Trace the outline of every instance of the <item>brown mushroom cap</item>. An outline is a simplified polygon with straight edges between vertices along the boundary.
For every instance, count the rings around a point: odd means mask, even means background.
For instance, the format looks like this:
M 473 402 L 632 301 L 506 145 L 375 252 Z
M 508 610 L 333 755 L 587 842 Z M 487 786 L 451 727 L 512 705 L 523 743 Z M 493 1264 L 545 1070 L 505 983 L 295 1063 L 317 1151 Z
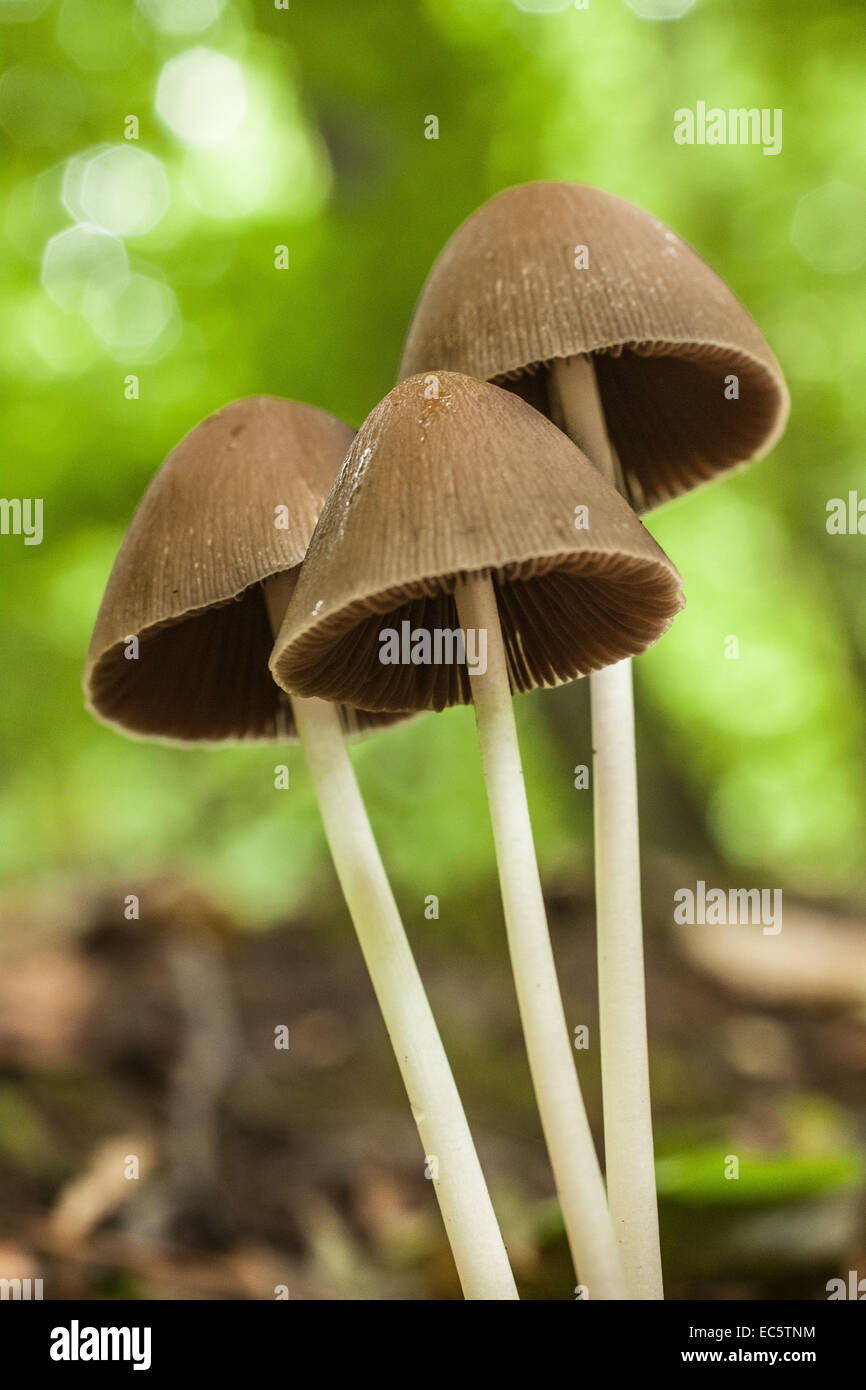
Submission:
M 695 252 L 652 215 L 613 194 L 580 184 L 541 182 L 506 189 L 479 208 L 453 234 L 429 273 L 411 324 L 399 377 L 446 368 L 505 384 L 549 415 L 546 364 L 580 354 L 596 354 L 595 366 L 610 436 L 623 466 L 629 498 L 636 509 L 646 510 L 770 449 L 784 428 L 789 402 L 781 369 L 759 330 L 739 300 Z M 739 400 L 725 399 L 725 377 L 739 378 Z M 576 250 L 588 248 L 588 268 L 575 268 Z
M 274 683 L 267 667 L 273 641 L 261 580 L 299 567 L 322 505 L 355 433 L 347 424 L 314 407 L 268 396 L 238 400 L 201 422 L 174 449 L 145 492 L 115 561 L 96 621 L 83 676 L 86 705 L 99 720 L 131 734 L 184 742 L 239 740 L 284 741 L 295 734 L 290 702 Z M 347 710 L 341 713 L 348 732 L 391 721 Z M 129 636 L 138 637 L 138 659 L 125 657 Z M 276 527 L 277 507 L 287 507 L 287 529 Z
M 465 665 L 382 664 L 380 631 L 387 629 L 453 630 L 459 626 L 453 592 L 458 577 L 475 574 L 493 575 L 514 691 L 561 683 L 645 649 L 666 631 L 683 602 L 680 575 L 625 502 L 562 432 L 515 395 L 467 376 L 445 372 L 400 383 L 372 412 L 358 433 L 320 518 L 274 648 L 271 665 L 276 679 L 290 692 L 351 702 L 376 710 L 435 709 L 472 700 Z M 576 529 L 576 507 L 588 508 L 588 529 Z

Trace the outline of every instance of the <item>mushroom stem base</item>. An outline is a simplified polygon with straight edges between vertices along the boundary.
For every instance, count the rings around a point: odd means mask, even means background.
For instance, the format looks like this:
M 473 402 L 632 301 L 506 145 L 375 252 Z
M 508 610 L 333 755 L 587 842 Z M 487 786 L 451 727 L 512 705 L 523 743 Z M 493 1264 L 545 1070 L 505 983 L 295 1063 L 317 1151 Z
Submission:
M 455 1081 L 383 866 L 343 738 L 336 707 L 326 701 L 293 697 L 294 715 L 318 801 L 333 861 L 404 1081 L 424 1151 L 426 1169 L 433 1183 L 466 1299 L 512 1301 L 518 1297 L 511 1269 Z
M 491 578 L 476 575 L 458 584 L 455 595 L 461 626 L 487 633 L 487 663 L 485 672 L 470 675 L 480 747 L 493 830 L 510 955 L 531 1073 L 575 1268 L 592 1299 L 619 1299 L 627 1296 L 612 1222 L 608 1211 L 603 1180 L 580 1089 L 554 963 L 532 835 L 496 597 Z

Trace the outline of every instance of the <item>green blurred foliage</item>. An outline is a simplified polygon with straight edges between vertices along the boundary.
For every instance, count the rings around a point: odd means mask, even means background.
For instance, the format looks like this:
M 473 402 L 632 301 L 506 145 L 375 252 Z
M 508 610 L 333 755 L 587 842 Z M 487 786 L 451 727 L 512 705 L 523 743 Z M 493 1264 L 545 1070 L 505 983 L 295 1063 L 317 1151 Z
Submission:
M 318 819 L 297 751 L 288 793 L 272 789 L 278 750 L 181 751 L 126 741 L 90 720 L 81 706 L 80 670 L 105 578 L 135 504 L 167 450 L 204 415 L 244 393 L 269 392 L 311 401 L 357 424 L 392 385 L 409 316 L 430 263 L 458 221 L 499 188 L 531 178 L 584 179 L 644 204 L 692 243 L 744 299 L 781 359 L 794 399 L 789 432 L 768 461 L 650 517 L 650 527 L 683 571 L 689 606 L 664 641 L 638 663 L 643 746 L 663 749 L 642 792 L 649 807 L 684 788 L 702 811 L 718 858 L 765 880 L 815 892 L 862 896 L 866 803 L 864 775 L 864 537 L 827 535 L 825 503 L 858 488 L 865 497 L 864 291 L 862 1 L 700 0 L 678 21 L 641 20 L 623 0 L 591 0 L 588 9 L 526 14 L 513 0 L 291 0 L 290 7 L 221 1 L 0 0 L 2 172 L 2 495 L 45 498 L 45 539 L 39 548 L 2 536 L 0 873 L 21 885 L 76 874 L 129 882 L 170 863 L 203 876 L 251 922 L 309 904 L 328 871 Z M 469 711 L 416 720 L 360 746 L 355 756 L 386 859 L 413 921 L 432 891 L 447 902 L 489 880 L 493 853 Z M 572 767 L 591 758 L 584 702 L 569 705 L 574 734 L 555 736 L 542 693 L 518 702 L 524 756 L 543 870 L 550 874 L 587 864 L 590 794 L 572 789 Z M 679 147 L 672 139 L 674 109 L 696 103 L 784 109 L 784 150 L 775 159 L 752 147 Z M 127 228 L 111 252 L 127 256 L 132 290 L 79 278 L 67 229 L 98 218 Z M 204 145 L 182 83 L 202 71 L 220 141 Z M 100 184 L 93 158 L 108 146 L 121 184 Z M 649 816 L 644 837 L 652 849 L 664 819 Z M 423 138 L 428 113 L 440 118 L 439 141 Z M 276 245 L 290 247 L 290 269 L 274 269 Z M 725 660 L 725 638 L 739 637 L 739 661 Z M 128 116 L 139 118 L 139 141 L 123 140 Z M 139 400 L 123 393 L 130 372 L 140 378 Z

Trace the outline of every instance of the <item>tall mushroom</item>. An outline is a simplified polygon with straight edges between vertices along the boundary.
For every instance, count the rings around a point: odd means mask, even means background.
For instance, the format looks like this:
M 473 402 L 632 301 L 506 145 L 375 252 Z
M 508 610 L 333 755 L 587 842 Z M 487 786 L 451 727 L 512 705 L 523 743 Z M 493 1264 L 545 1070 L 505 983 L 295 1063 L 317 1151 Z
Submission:
M 301 738 L 337 871 L 405 1083 L 434 1184 L 465 1295 L 472 1299 L 516 1299 L 513 1277 L 455 1082 L 387 879 L 346 750 L 342 734 L 392 722 L 398 714 L 370 715 L 347 704 L 339 710 L 322 700 L 288 700 L 271 679 L 267 664 L 273 641 L 269 607 L 278 623 L 326 496 L 355 432 L 320 409 L 274 398 L 256 397 L 235 402 L 198 425 L 173 451 L 143 497 L 117 557 L 96 622 L 83 680 L 90 712 L 123 732 L 190 743 Z
M 402 382 L 375 408 L 360 429 L 322 513 L 274 649 L 271 666 L 277 681 L 295 697 L 317 695 L 385 712 L 474 702 L 493 828 L 512 965 L 532 1076 L 575 1265 L 592 1298 L 623 1298 L 625 1289 L 598 1161 L 582 1100 L 556 976 L 535 857 L 510 693 L 560 683 L 645 649 L 665 631 L 683 602 L 678 573 L 629 508 L 564 435 L 514 395 L 465 376 L 445 372 Z
M 473 213 L 451 237 L 428 275 L 409 331 L 399 377 L 448 369 L 506 385 L 554 420 L 638 511 L 654 507 L 769 449 L 784 429 L 789 400 L 779 365 L 752 319 L 727 286 L 675 233 L 645 211 L 607 192 L 574 183 L 533 183 L 505 190 Z M 641 915 L 636 768 L 631 664 L 624 662 L 593 673 L 591 680 L 601 1041 L 608 1192 L 630 1288 L 637 1298 L 663 1297 L 653 1157 Z

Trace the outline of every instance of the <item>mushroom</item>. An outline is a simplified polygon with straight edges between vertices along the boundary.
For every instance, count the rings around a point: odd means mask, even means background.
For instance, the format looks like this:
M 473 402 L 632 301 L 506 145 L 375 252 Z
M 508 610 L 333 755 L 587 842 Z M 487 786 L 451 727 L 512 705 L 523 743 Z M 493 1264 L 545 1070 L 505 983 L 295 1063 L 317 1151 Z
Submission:
M 477 209 L 451 237 L 430 272 L 413 317 L 398 376 L 448 369 L 508 385 L 562 425 L 559 397 L 579 443 L 591 426 L 581 388 L 569 384 L 595 368 L 607 432 L 622 469 L 622 490 L 638 513 L 675 497 L 743 462 L 766 453 L 783 433 L 789 400 L 779 365 L 751 317 L 723 281 L 670 229 L 639 207 L 605 191 L 578 184 L 543 182 L 508 188 Z M 738 378 L 726 396 L 726 377 Z
M 273 641 L 268 606 L 276 616 L 295 579 L 324 499 L 355 432 L 320 409 L 274 398 L 256 397 L 235 402 L 198 425 L 173 451 L 143 497 L 117 557 L 96 622 L 84 675 L 85 702 L 94 716 L 126 733 L 190 743 L 301 738 L 336 868 L 405 1083 L 430 1170 L 465 1295 L 473 1299 L 516 1299 L 514 1280 L 455 1082 L 386 876 L 346 750 L 343 734 L 394 722 L 400 713 L 368 714 L 348 703 L 339 710 L 322 700 L 288 700 L 271 679 L 267 664 Z
M 752 319 L 727 286 L 672 230 L 635 205 L 604 191 L 578 184 L 541 182 L 506 189 L 473 213 L 451 237 L 430 272 L 411 324 L 399 377 L 446 368 L 507 385 L 558 424 L 638 511 L 658 505 L 769 449 L 783 432 L 789 401 L 780 367 Z M 593 673 L 590 680 L 594 761 L 595 848 L 601 1041 L 608 1193 L 630 1287 L 636 1298 L 663 1298 L 652 1137 L 641 915 L 637 791 L 631 663 L 626 661 Z
M 682 604 L 680 576 L 625 503 L 559 430 L 514 395 L 466 376 L 444 372 L 403 382 L 376 407 L 361 427 L 320 517 L 271 658 L 275 679 L 294 696 L 320 696 L 384 712 L 474 703 L 494 833 L 508 941 L 530 1067 L 575 1265 L 594 1299 L 626 1296 L 599 1164 L 579 1087 L 556 975 L 535 857 L 510 693 L 560 683 L 645 649 L 664 633 Z M 575 529 L 576 507 L 588 526 Z

